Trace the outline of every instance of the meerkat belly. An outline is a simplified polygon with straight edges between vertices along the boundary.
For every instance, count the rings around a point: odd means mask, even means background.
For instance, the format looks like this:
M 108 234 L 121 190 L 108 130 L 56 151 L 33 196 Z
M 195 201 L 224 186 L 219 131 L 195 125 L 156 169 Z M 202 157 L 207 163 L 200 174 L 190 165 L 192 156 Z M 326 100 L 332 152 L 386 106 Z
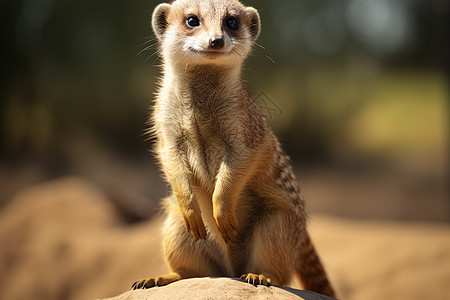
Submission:
M 220 157 L 225 154 L 225 149 L 216 140 L 212 135 L 208 136 L 201 132 L 195 124 L 189 124 L 189 128 L 185 131 L 192 132 L 185 141 L 186 145 L 185 146 L 186 155 L 188 166 L 192 173 L 194 182 L 192 183 L 194 186 L 194 190 L 199 198 L 208 198 L 210 203 L 214 190 L 217 174 L 220 167 Z
M 194 143 L 188 146 L 187 153 L 187 157 L 194 176 L 204 189 L 205 188 L 210 191 L 214 189 L 215 178 L 220 167 L 220 162 L 216 158 L 217 154 L 222 152 L 218 147 L 214 147 L 214 145 L 199 145 Z

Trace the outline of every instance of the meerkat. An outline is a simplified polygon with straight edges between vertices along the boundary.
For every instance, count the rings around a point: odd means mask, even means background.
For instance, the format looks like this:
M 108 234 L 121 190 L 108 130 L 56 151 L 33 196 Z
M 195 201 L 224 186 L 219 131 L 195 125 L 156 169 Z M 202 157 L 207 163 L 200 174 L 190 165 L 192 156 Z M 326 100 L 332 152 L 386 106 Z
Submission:
M 172 272 L 155 278 L 146 278 L 133 283 L 133 289 L 167 285 L 177 280 L 195 277 L 218 276 L 237 277 L 255 285 L 288 285 L 295 272 L 305 288 L 333 297 L 334 293 L 307 231 L 305 206 L 288 157 L 249 95 L 241 75 L 242 66 L 260 33 L 260 18 L 256 9 L 245 6 L 236 0 L 176 0 L 170 4 L 164 3 L 157 6 L 152 14 L 152 26 L 159 43 L 162 60 L 162 79 L 157 93 L 152 116 L 152 133 L 156 138 L 155 150 L 165 176 L 173 192 L 165 201 L 167 216 L 163 229 L 163 246 L 165 258 Z

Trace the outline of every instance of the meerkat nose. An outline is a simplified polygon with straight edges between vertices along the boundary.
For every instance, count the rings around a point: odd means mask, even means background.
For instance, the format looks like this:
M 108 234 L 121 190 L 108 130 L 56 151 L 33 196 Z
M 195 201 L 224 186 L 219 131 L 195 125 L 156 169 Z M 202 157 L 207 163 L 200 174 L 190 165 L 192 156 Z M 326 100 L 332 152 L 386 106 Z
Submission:
M 209 43 L 211 47 L 212 48 L 216 50 L 222 49 L 224 46 L 224 41 L 223 37 L 220 37 L 216 38 L 211 38 Z

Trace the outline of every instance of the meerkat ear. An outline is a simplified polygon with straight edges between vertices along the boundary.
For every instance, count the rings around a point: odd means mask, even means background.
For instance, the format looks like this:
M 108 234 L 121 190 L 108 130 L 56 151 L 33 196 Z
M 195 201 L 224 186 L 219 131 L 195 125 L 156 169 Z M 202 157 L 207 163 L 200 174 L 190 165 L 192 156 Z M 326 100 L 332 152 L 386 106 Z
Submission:
M 160 40 L 161 40 L 162 35 L 164 34 L 168 26 L 168 14 L 171 8 L 171 5 L 167 3 L 162 3 L 157 6 L 153 12 L 152 17 L 152 27 L 155 34 L 159 41 Z
M 260 26 L 261 28 L 260 22 L 260 18 L 259 14 L 255 8 L 251 7 L 247 7 L 246 10 L 247 20 L 249 28 L 250 33 L 253 41 L 256 41 L 260 33 Z

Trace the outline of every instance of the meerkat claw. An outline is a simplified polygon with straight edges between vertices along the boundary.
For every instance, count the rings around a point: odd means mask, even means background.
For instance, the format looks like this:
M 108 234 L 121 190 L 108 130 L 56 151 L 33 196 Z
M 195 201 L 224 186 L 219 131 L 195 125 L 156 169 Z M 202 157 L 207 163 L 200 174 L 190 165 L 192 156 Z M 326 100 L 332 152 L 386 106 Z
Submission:
M 246 273 L 248 274 L 244 274 L 239 278 L 242 280 L 246 282 L 255 286 L 260 285 L 271 286 L 271 279 L 263 275 L 261 275 L 250 273 Z

